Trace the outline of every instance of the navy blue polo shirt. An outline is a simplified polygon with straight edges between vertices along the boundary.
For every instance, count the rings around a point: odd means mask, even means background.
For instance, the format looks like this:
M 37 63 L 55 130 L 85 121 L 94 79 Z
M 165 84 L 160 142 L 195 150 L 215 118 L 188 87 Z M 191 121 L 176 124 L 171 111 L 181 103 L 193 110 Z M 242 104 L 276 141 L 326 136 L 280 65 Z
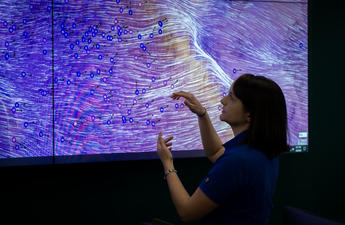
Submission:
M 246 130 L 224 144 L 225 152 L 214 162 L 213 166 L 208 174 L 203 180 L 199 187 L 209 198 L 219 205 L 219 206 L 201 220 L 201 224 L 215 224 L 219 225 L 223 224 L 244 225 L 264 225 L 268 224 L 271 211 L 273 206 L 272 199 L 275 190 L 278 173 L 278 156 L 270 161 L 264 153 L 247 145 L 240 145 L 248 131 Z

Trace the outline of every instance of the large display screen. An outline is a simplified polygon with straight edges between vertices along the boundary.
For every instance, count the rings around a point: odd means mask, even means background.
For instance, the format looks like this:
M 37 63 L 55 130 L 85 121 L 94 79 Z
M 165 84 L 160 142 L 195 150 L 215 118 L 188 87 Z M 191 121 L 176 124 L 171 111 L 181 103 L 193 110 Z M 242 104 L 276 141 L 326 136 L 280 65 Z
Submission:
M 214 126 L 221 139 L 225 142 L 234 136 L 230 126 L 219 120 L 222 106 L 220 101 L 228 92 L 233 81 L 243 73 L 262 75 L 274 80 L 282 89 L 286 97 L 291 151 L 307 151 L 308 141 L 308 28 L 307 1 L 261 1 L 189 0 L 56 0 L 52 1 L 24 0 L 5 0 L 0 3 L 0 164 L 5 164 L 9 159 L 29 158 L 35 163 L 40 163 L 40 159 L 45 159 L 44 163 L 64 163 L 90 156 L 101 156 L 101 160 L 128 158 L 152 157 L 156 150 L 157 136 L 160 131 L 166 136 L 174 136 L 173 153 L 183 152 L 183 157 L 194 156 L 203 149 L 197 118 L 183 103 L 183 99 L 176 101 L 168 97 L 173 93 L 181 90 L 193 93 L 207 109 Z

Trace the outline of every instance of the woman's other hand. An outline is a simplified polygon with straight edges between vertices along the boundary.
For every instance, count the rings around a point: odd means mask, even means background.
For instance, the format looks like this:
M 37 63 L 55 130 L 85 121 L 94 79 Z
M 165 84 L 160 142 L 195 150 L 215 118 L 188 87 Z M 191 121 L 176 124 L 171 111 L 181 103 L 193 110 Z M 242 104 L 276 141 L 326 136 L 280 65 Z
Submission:
M 170 97 L 173 99 L 178 100 L 179 100 L 180 97 L 184 97 L 185 99 L 184 104 L 188 106 L 188 107 L 191 111 L 199 116 L 203 116 L 206 112 L 206 110 L 201 104 L 195 97 L 193 94 L 187 92 L 181 91 L 173 93 Z
M 158 136 L 157 145 L 157 152 L 163 165 L 167 163 L 169 163 L 173 161 L 173 157 L 171 152 L 172 148 L 172 143 L 170 142 L 173 138 L 173 136 L 169 137 L 165 139 L 162 138 L 162 133 L 160 132 Z

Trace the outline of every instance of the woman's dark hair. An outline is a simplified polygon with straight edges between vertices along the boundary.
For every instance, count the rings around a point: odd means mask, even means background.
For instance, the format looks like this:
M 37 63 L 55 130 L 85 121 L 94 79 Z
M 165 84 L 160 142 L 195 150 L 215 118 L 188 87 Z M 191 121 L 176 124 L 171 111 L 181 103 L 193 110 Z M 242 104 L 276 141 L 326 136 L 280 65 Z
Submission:
M 262 76 L 255 76 L 251 74 L 244 74 L 236 79 L 233 88 L 235 96 L 241 100 L 245 111 L 250 113 L 250 126 L 247 135 L 242 144 L 247 144 L 265 153 L 268 158 L 272 159 L 284 152 L 289 151 L 290 147 L 287 142 L 288 129 L 286 104 L 283 92 L 279 86 L 273 81 Z

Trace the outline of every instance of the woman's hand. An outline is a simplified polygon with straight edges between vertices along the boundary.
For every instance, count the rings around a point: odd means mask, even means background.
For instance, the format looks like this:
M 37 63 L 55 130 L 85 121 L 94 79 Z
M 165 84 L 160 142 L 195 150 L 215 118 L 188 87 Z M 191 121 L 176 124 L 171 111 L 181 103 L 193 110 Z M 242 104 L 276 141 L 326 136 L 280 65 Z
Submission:
M 157 144 L 157 152 L 163 165 L 167 165 L 165 164 L 170 163 L 173 161 L 173 157 L 171 151 L 172 149 L 173 148 L 168 146 L 172 146 L 172 143 L 168 143 L 173 139 L 173 136 L 169 137 L 165 139 L 162 138 L 162 133 L 160 132 L 158 137 Z
M 201 104 L 195 97 L 193 94 L 186 92 L 182 91 L 178 91 L 180 92 L 173 93 L 170 97 L 176 100 L 177 100 L 181 97 L 183 97 L 187 100 L 184 101 L 184 104 L 188 106 L 188 107 L 191 111 L 199 116 L 203 116 L 206 112 L 206 110 Z

